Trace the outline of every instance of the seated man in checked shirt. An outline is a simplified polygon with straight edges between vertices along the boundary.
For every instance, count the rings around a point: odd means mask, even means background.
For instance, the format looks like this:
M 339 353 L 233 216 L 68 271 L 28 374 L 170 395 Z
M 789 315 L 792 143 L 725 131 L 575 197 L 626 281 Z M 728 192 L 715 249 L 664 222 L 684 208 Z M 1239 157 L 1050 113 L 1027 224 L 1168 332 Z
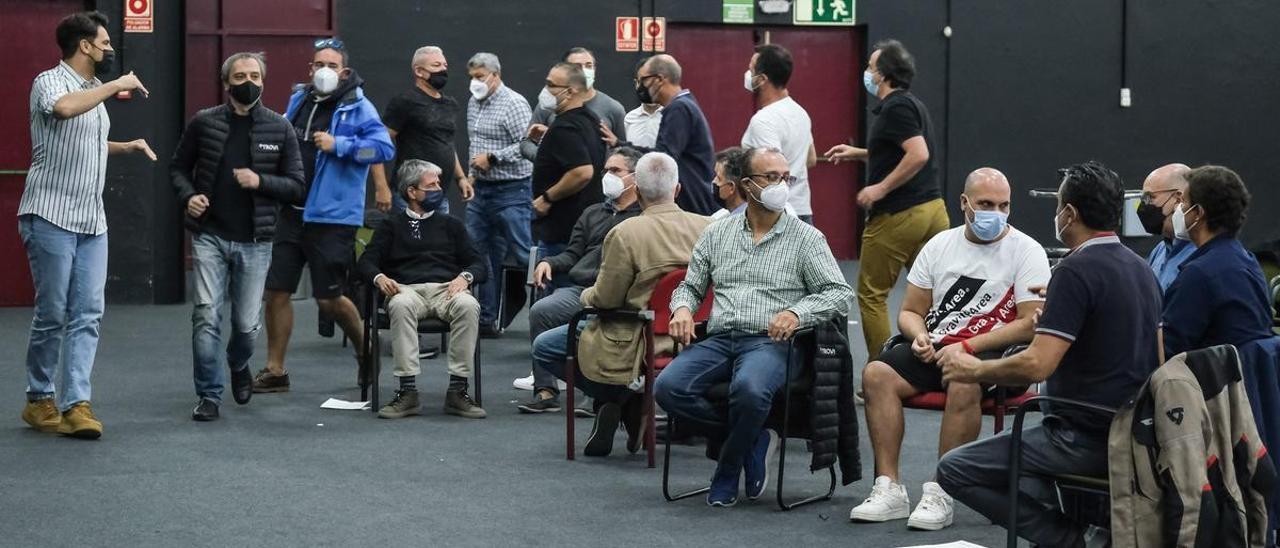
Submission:
M 747 497 L 754 500 L 762 495 L 767 483 L 768 460 L 776 450 L 778 434 L 762 428 L 774 396 L 785 381 L 788 340 L 797 330 L 846 313 L 853 295 L 820 231 L 784 212 L 791 180 L 787 161 L 777 149 L 749 149 L 740 157 L 738 191 L 749 200 L 745 215 L 728 217 L 711 225 L 696 244 L 685 279 L 672 296 L 670 335 L 685 345 L 693 339 L 693 316 L 710 284 L 714 287 L 714 308 L 710 318 L 707 338 L 683 351 L 663 372 L 655 384 L 656 401 L 671 415 L 726 432 L 707 500 L 711 506 L 732 506 L 737 500 L 739 486 L 745 472 Z M 714 384 L 730 381 L 730 406 L 727 421 L 704 396 Z

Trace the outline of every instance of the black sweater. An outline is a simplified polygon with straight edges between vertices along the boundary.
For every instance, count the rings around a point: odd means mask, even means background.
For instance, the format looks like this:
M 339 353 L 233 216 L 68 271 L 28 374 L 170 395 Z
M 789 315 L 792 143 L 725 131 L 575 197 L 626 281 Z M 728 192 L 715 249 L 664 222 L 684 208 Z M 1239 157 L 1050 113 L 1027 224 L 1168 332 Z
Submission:
M 412 220 L 403 209 L 391 214 L 376 230 L 359 261 L 358 266 L 361 275 L 370 282 L 379 274 L 384 274 L 399 284 L 448 283 L 465 270 L 474 277 L 473 285 L 485 280 L 486 270 L 481 257 L 474 251 L 463 223 L 450 215 L 438 212 L 421 221 Z

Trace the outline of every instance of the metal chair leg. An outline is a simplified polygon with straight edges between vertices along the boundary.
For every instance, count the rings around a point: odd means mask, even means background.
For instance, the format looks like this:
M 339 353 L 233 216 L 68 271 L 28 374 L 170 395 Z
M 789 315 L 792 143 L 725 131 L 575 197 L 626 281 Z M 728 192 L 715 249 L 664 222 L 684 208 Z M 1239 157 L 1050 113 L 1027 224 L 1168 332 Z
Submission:
M 481 353 L 479 340 L 477 340 L 474 352 L 473 363 L 474 361 L 473 374 L 475 385 L 475 401 L 478 406 L 483 407 L 482 395 Z
M 794 337 L 788 347 L 784 388 L 784 399 L 782 431 L 780 433 L 780 443 L 778 465 L 778 481 L 775 491 L 777 504 L 782 511 L 789 511 L 797 507 L 832 498 L 836 485 L 836 478 L 834 465 L 828 467 L 830 482 L 828 490 L 825 494 L 817 495 L 789 503 L 784 501 L 785 466 L 787 451 L 787 442 L 789 434 L 791 401 L 791 382 L 792 354 L 795 344 Z
M 708 486 L 678 494 L 674 496 L 670 494 L 669 481 L 669 473 L 671 465 L 671 438 L 674 431 L 675 421 L 673 415 L 668 412 L 666 421 L 667 429 L 667 435 L 664 441 L 664 449 L 662 483 L 662 489 L 664 498 L 669 502 L 685 499 L 709 492 L 710 488 L 708 484 Z

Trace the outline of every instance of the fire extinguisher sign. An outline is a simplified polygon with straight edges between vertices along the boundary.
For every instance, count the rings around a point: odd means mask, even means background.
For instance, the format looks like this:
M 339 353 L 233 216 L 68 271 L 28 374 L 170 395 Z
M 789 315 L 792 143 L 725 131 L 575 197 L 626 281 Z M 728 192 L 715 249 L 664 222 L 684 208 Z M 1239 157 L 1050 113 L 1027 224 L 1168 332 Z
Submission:
M 124 32 L 133 33 L 153 33 L 153 19 L 152 0 L 124 0 Z

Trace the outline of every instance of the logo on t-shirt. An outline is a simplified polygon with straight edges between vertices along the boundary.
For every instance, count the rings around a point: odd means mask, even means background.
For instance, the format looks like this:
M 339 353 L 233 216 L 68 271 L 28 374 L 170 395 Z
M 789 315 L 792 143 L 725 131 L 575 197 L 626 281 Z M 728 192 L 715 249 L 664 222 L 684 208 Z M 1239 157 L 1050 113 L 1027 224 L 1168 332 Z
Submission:
M 946 291 L 940 303 L 926 318 L 926 327 L 933 335 L 941 337 L 941 344 L 951 344 L 989 332 L 1016 319 L 1017 311 L 1013 287 L 1009 286 L 1002 294 L 996 293 L 999 289 L 995 284 L 988 284 L 988 280 L 960 276 Z

